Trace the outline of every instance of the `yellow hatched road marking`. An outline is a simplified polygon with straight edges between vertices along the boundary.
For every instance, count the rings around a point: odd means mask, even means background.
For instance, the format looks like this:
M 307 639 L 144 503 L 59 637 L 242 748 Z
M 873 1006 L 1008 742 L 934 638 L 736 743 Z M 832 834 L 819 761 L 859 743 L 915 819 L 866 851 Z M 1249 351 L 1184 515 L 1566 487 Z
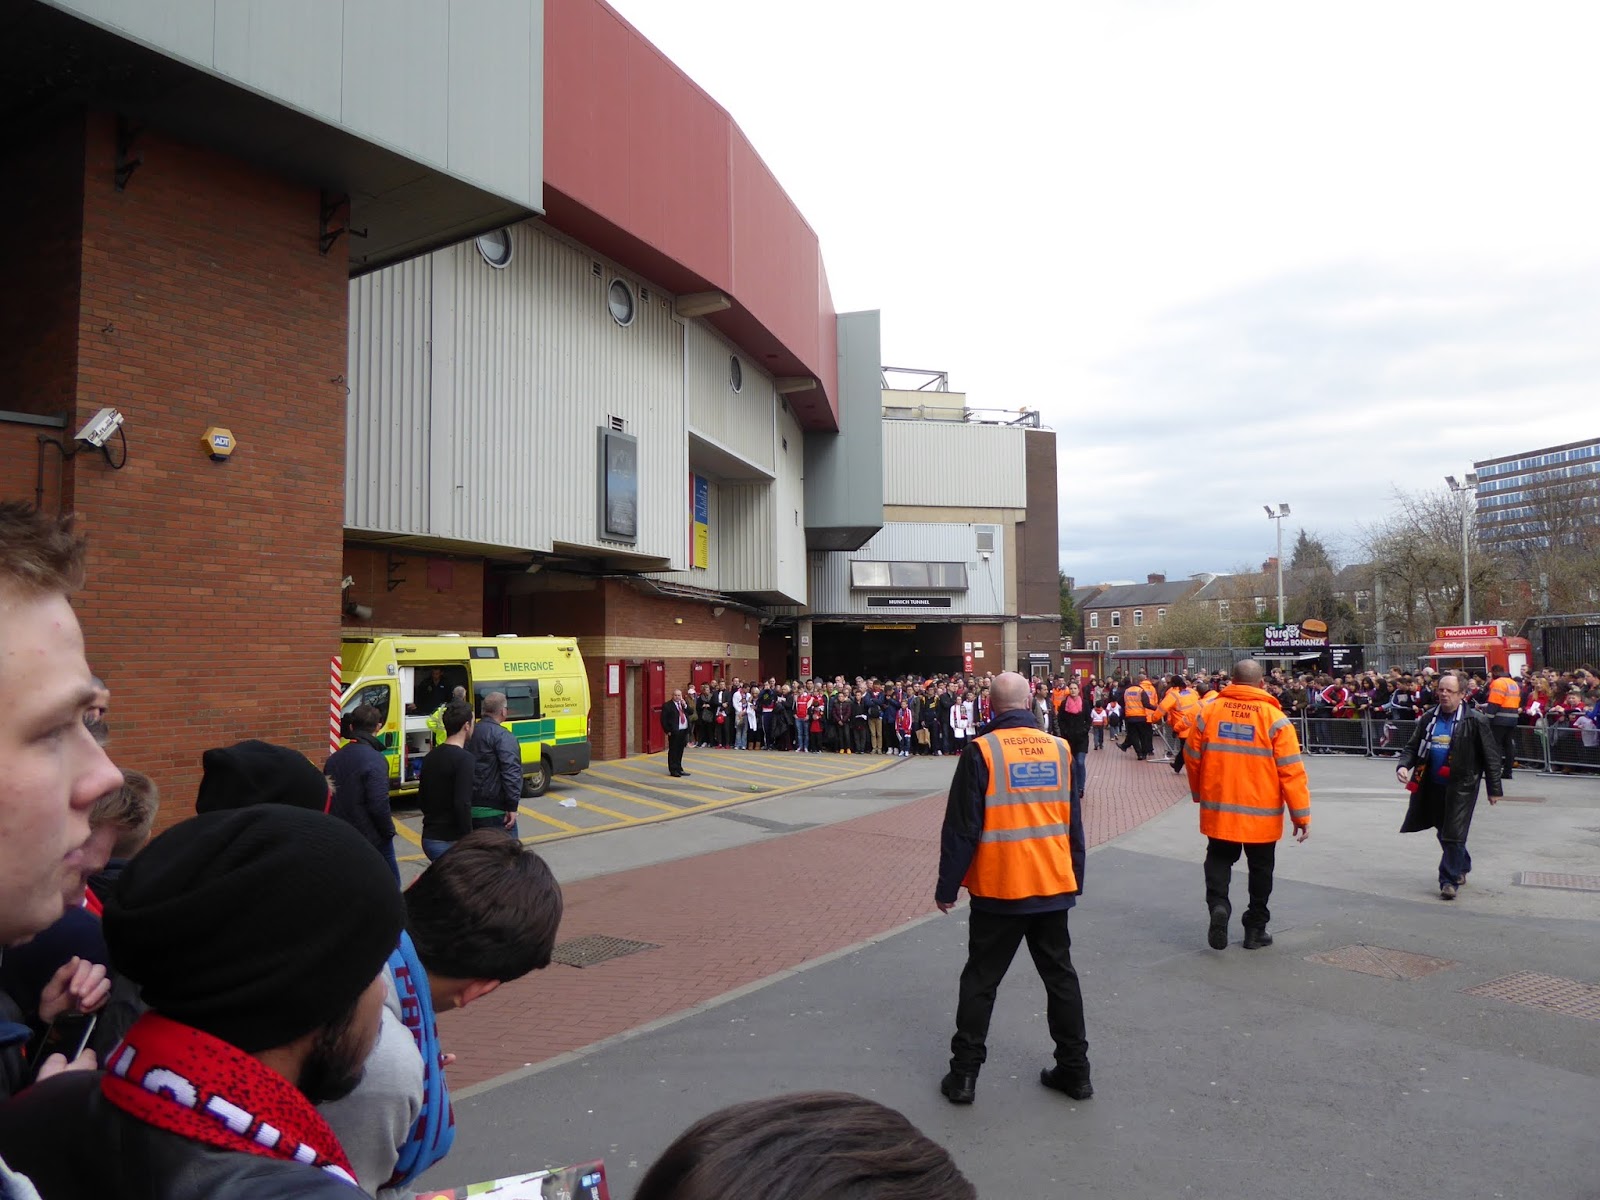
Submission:
M 611 764 L 652 779 L 661 779 L 662 775 L 658 771 L 629 765 L 624 763 L 616 763 Z M 692 793 L 699 790 L 698 785 L 670 785 L 660 784 L 658 789 L 676 794 L 681 792 Z M 715 791 L 733 791 L 737 790 L 724 785 L 710 784 L 709 787 Z M 610 779 L 614 782 L 625 784 L 633 781 L 629 779 L 620 779 L 608 775 L 602 777 Z M 714 800 L 723 798 L 708 793 L 708 798 Z
M 518 812 L 526 816 L 546 823 L 558 829 L 568 833 L 587 832 L 583 827 L 577 826 L 543 814 L 524 806 L 518 806 Z
M 675 813 L 685 811 L 683 808 L 649 798 L 634 795 L 585 781 L 571 786 L 584 790 L 601 793 L 631 803 L 649 807 L 665 812 Z
M 413 831 L 401 821 L 395 821 L 395 829 L 397 833 L 410 843 L 420 848 L 421 844 L 421 839 L 419 834 Z
M 724 771 L 762 780 L 776 780 L 779 784 L 793 782 L 825 783 L 836 777 L 831 773 L 824 775 L 803 775 L 799 777 L 767 774 L 764 768 L 758 770 L 753 763 L 750 767 L 737 767 L 719 760 L 713 760 L 708 763 L 701 760 L 695 760 L 696 770 L 704 770 L 712 772 Z
M 625 824 L 630 823 L 636 819 L 592 803 L 582 800 L 576 800 L 578 807 L 587 811 L 611 818 L 616 821 Z

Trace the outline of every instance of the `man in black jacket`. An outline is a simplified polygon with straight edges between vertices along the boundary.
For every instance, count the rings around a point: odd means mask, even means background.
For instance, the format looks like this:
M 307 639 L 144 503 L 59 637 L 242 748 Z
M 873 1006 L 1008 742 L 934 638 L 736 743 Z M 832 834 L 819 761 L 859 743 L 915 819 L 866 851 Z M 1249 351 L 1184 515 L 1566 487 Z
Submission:
M 498 828 L 513 836 L 517 836 L 517 809 L 520 801 L 523 778 L 521 750 L 516 736 L 502 725 L 507 716 L 507 696 L 501 692 L 491 692 L 484 696 L 466 748 L 475 756 L 472 815 L 473 828 Z
M 199 815 L 158 838 L 130 863 L 104 911 L 105 933 L 116 969 L 138 982 L 152 1011 L 137 1019 L 101 1072 L 73 1071 L 40 1082 L 9 1104 L 0 1120 L 0 1153 L 52 1200 L 110 1200 L 157 1196 L 167 1200 L 284 1200 L 302 1197 L 348 1200 L 356 1184 L 341 1144 L 312 1105 L 349 1094 L 378 1035 L 385 993 L 380 972 L 398 940 L 403 920 L 402 900 L 380 855 L 349 826 L 326 815 L 277 804 Z
M 687 777 L 689 773 L 683 770 L 682 762 L 692 718 L 681 689 L 675 689 L 671 700 L 662 707 L 660 715 L 661 726 L 667 738 L 667 759 L 669 775 L 673 777 Z
M 1500 754 L 1488 721 L 1482 714 L 1463 706 L 1460 677 L 1448 672 L 1436 682 L 1437 708 L 1422 713 L 1396 769 L 1401 782 L 1416 784 L 1401 832 L 1436 829 L 1442 852 L 1439 867 L 1439 890 L 1443 900 L 1454 900 L 1472 867 L 1466 843 L 1481 780 L 1487 779 L 1487 794 L 1492 806 L 1502 795 Z
M 348 723 L 350 741 L 330 756 L 323 767 L 332 791 L 332 814 L 348 823 L 385 858 L 398 884 L 399 871 L 393 845 L 395 831 L 389 799 L 389 771 L 383 745 L 375 737 L 383 722 L 383 715 L 374 705 L 360 705 L 351 713 Z

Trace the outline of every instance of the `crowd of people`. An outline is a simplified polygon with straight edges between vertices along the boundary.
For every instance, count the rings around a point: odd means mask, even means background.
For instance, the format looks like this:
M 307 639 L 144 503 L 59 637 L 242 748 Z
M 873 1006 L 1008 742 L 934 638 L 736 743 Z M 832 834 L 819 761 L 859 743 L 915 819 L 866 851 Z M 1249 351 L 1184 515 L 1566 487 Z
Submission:
M 84 544 L 66 521 L 0 502 L 0 703 L 10 718 L 0 729 L 6 775 L 0 782 L 0 1200 L 179 1200 L 410 1195 L 410 1183 L 447 1156 L 456 1133 L 437 1018 L 549 964 L 562 914 L 562 891 L 543 859 L 511 835 L 500 811 L 469 815 L 474 828 L 438 845 L 429 867 L 403 892 L 367 811 L 373 780 L 364 754 L 348 754 L 327 773 L 294 749 L 251 740 L 206 751 L 193 809 L 155 838 L 159 782 L 113 765 L 114 697 L 91 673 L 70 596 L 83 578 Z M 659 1156 L 635 1195 L 642 1200 L 901 1198 L 969 1200 L 977 1194 L 945 1151 L 884 1104 L 847 1093 L 810 1092 L 733 1105 L 697 1122 Z M 443 721 L 452 738 L 476 724 L 453 710 Z

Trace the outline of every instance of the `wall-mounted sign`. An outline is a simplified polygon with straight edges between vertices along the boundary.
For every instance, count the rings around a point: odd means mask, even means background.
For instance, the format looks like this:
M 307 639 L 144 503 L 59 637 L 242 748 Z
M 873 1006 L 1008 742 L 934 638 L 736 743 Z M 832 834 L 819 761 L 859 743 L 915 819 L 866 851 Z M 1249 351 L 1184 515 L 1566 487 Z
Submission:
M 866 601 L 869 608 L 916 609 L 951 608 L 951 598 L 946 596 L 869 596 Z
M 636 543 L 638 535 L 638 502 L 639 484 L 637 439 L 630 435 L 608 429 L 600 429 L 599 441 L 600 538 L 604 540 Z
M 811 677 L 811 657 L 802 655 L 799 659 L 799 675 L 802 680 L 807 679 Z
M 709 480 L 705 477 L 690 473 L 691 520 L 691 568 L 706 569 L 709 564 Z
M 618 696 L 621 691 L 621 675 L 622 667 L 620 663 L 607 663 L 607 678 L 606 695 L 611 696 Z

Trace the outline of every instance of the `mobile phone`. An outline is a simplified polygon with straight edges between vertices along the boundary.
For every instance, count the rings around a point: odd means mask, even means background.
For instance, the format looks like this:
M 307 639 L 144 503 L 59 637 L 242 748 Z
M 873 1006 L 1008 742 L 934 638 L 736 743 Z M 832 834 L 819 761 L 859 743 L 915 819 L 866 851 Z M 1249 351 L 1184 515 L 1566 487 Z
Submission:
M 36 1077 L 39 1068 L 52 1054 L 62 1053 L 69 1064 L 75 1060 L 87 1046 L 97 1021 L 97 1015 L 68 1012 L 60 1015 L 52 1022 L 40 1045 L 32 1071 Z

